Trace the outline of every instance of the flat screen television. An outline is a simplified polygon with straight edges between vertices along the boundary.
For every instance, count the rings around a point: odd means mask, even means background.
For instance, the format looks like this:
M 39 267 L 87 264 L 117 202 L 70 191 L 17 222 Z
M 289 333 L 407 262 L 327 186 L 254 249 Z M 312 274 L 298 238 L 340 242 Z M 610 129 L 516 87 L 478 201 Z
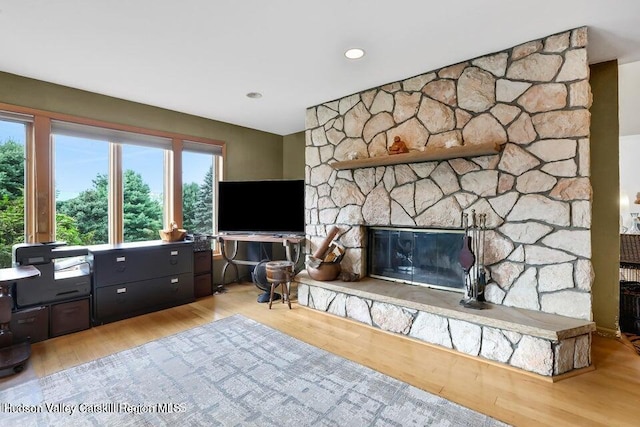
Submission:
M 258 181 L 219 181 L 218 186 L 218 231 L 222 233 L 231 233 L 242 234 L 246 233 L 267 234 L 305 234 L 305 222 L 304 201 L 305 185 L 304 180 L 260 180 Z

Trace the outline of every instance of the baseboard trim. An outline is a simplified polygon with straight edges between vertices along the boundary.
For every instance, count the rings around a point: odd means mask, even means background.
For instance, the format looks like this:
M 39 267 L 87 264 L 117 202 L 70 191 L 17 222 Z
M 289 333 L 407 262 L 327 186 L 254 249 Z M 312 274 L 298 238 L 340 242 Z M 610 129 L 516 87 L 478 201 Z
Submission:
M 596 325 L 596 329 L 595 333 L 601 336 L 609 338 L 619 338 L 621 335 L 620 331 L 612 329 L 599 326 Z

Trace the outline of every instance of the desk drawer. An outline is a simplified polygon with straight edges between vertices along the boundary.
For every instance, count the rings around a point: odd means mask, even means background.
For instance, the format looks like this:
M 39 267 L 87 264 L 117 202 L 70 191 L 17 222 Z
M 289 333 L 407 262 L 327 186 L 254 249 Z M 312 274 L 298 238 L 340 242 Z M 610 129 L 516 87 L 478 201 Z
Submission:
M 193 252 L 193 265 L 194 263 L 193 273 L 197 275 L 203 273 L 210 273 L 212 268 L 212 251 L 203 251 L 199 252 Z
M 10 328 L 13 334 L 14 342 L 21 342 L 28 341 L 33 343 L 45 340 L 49 338 L 49 309 L 46 305 L 22 310 L 12 313 Z
M 153 279 L 96 288 L 94 296 L 94 320 L 97 324 L 110 322 L 150 312 L 155 310 L 193 301 L 194 295 L 193 277 L 192 273 L 180 274 Z
M 50 323 L 50 332 L 51 338 L 90 328 L 90 305 L 89 298 L 80 300 L 51 305 Z
M 194 294 L 195 298 L 199 298 L 213 294 L 212 283 L 212 274 L 202 274 L 194 276 Z
M 156 247 L 127 249 L 116 249 L 111 251 L 94 254 L 94 287 L 100 287 L 138 281 L 193 271 L 193 252 L 190 245 L 164 245 Z

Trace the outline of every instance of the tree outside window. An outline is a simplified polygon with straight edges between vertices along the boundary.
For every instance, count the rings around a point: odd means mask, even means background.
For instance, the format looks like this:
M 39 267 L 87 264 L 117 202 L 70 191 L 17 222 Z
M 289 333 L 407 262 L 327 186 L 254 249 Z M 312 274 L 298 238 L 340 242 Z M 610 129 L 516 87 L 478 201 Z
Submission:
M 215 156 L 208 154 L 189 152 L 183 152 L 183 159 L 185 167 L 183 167 L 183 227 L 190 233 L 210 235 L 214 234 L 214 226 L 213 222 L 214 210 L 214 162 Z
M 12 263 L 12 245 L 25 242 L 24 201 L 24 185 L 25 181 L 24 166 L 24 158 L 25 154 L 24 141 L 18 141 L 19 137 L 6 135 L 18 134 L 25 135 L 25 125 L 16 123 L 0 121 L 0 138 L 5 138 L 0 143 L 0 268 L 10 267 Z

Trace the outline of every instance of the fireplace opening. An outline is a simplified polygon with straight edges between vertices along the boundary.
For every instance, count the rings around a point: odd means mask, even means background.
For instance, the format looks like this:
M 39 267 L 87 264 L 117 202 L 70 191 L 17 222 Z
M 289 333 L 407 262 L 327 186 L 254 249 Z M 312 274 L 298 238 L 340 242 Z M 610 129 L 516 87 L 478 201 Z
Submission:
M 445 229 L 432 229 L 377 227 L 369 227 L 368 236 L 367 273 L 371 277 L 403 283 L 461 292 L 465 292 L 465 275 L 459 261 L 459 256 L 465 237 L 463 230 Z

